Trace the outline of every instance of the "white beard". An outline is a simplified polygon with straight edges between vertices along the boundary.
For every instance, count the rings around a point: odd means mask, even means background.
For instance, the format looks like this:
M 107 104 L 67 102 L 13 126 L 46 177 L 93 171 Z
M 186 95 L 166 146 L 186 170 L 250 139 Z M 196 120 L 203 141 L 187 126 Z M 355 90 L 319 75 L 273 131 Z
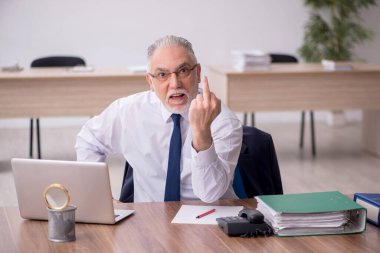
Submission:
M 166 97 L 164 105 L 169 111 L 173 113 L 180 114 L 185 112 L 189 109 L 191 102 L 195 97 L 196 96 L 190 96 L 190 95 L 185 89 L 179 88 L 181 89 L 174 89 L 169 91 Z M 169 105 L 169 98 L 174 94 L 178 94 L 176 93 L 181 93 L 185 95 L 187 97 L 187 101 L 186 104 L 179 106 L 177 106 L 173 107 Z

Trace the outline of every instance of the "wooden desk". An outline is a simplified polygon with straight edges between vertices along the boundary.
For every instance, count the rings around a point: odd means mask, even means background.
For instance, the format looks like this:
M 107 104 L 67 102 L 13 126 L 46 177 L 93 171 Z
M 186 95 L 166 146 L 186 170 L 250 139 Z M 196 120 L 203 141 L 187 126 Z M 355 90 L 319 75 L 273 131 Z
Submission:
M 320 110 L 361 109 L 365 110 L 363 118 L 362 144 L 364 149 L 380 157 L 380 66 L 361 63 L 353 64 L 353 71 L 325 71 L 320 64 L 287 64 L 272 64 L 268 70 L 260 70 L 240 72 L 233 69 L 229 66 L 209 66 L 209 73 L 210 87 L 222 101 L 230 107 L 233 111 L 248 112 L 271 111 L 310 110 Z
M 210 88 L 234 111 L 268 111 L 301 110 L 323 110 L 346 109 L 380 109 L 380 66 L 364 64 L 358 64 L 354 65 L 354 70 L 350 71 L 326 71 L 318 64 L 272 64 L 268 70 L 262 70 L 242 72 L 237 71 L 228 66 L 213 66 L 209 67 Z
M 92 72 L 75 72 L 70 68 L 33 68 L 14 73 L 0 72 L 0 118 L 25 117 L 66 116 L 86 116 L 97 115 L 116 99 L 149 89 L 148 83 L 146 82 L 144 73 L 131 73 L 127 68 L 123 69 L 96 69 Z
M 19 217 L 18 207 L 6 207 L 0 208 L 0 248 L 2 252 L 177 252 L 285 252 L 380 252 L 380 229 L 368 224 L 365 232 L 361 234 L 324 236 L 282 237 L 237 238 L 226 236 L 220 228 L 215 225 L 171 224 L 171 221 L 183 203 L 177 202 L 169 203 L 147 203 L 121 204 L 122 207 L 135 209 L 137 213 L 118 224 L 111 225 L 76 224 L 76 231 L 77 241 L 65 243 L 54 243 L 47 240 L 47 222 L 24 220 Z M 216 202 L 220 205 L 243 205 L 247 207 L 256 207 L 255 199 L 249 200 L 227 200 Z M 199 202 L 182 202 L 189 204 L 203 204 Z

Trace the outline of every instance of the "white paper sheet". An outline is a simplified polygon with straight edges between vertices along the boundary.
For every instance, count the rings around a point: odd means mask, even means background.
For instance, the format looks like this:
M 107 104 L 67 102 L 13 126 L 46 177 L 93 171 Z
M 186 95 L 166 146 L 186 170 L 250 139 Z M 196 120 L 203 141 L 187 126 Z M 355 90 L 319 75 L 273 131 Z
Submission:
M 243 209 L 243 206 L 208 206 L 186 205 L 182 205 L 181 207 L 172 221 L 172 223 L 189 224 L 217 224 L 216 218 L 230 216 L 238 216 L 239 211 Z M 213 209 L 217 210 L 216 211 L 201 218 L 195 218 L 199 215 Z

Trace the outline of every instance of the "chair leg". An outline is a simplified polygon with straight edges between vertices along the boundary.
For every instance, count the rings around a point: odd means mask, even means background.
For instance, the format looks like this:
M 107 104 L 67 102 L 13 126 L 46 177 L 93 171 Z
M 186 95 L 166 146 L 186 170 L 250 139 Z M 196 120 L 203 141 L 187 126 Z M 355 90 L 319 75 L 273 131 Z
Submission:
M 304 140 L 304 133 L 305 117 L 305 111 L 302 111 L 301 114 L 301 124 L 300 128 L 301 126 L 300 133 L 300 141 L 299 145 L 301 149 L 303 148 Z
M 247 114 L 248 113 L 244 112 L 243 119 L 243 125 L 247 125 Z
M 254 128 L 255 124 L 255 115 L 252 111 L 251 116 L 251 126 L 253 126 Z
M 41 159 L 41 154 L 40 139 L 40 131 L 39 122 L 39 118 L 36 119 L 36 123 L 37 139 L 37 147 L 38 155 L 38 159 Z
M 313 111 L 310 111 L 310 116 L 311 132 L 311 138 L 312 152 L 312 156 L 315 157 L 316 155 L 316 151 L 315 134 L 314 118 L 314 114 Z
M 32 158 L 33 156 L 33 125 L 34 119 L 32 118 L 30 118 L 30 136 L 29 151 L 29 157 Z

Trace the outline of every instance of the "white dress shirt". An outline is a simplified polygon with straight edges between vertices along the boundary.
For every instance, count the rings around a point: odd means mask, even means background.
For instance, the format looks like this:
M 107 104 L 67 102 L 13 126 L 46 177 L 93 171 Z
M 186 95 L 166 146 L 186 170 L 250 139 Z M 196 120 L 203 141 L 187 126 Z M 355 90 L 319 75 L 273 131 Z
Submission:
M 76 145 L 77 159 L 81 161 L 104 161 L 107 155 L 116 154 L 122 154 L 133 169 L 134 193 L 134 202 L 164 201 L 165 187 L 168 163 L 170 140 L 173 128 L 172 113 L 166 109 L 154 92 L 146 91 L 116 100 L 99 115 L 92 118 L 83 126 L 77 137 Z M 181 121 L 182 148 L 181 157 L 181 200 L 194 199 L 200 199 L 205 202 L 213 202 L 221 198 L 236 198 L 232 185 L 232 180 L 239 155 L 242 141 L 242 128 L 240 120 L 227 107 L 222 104 L 222 111 L 212 123 L 211 127 L 213 142 L 208 150 L 197 152 L 192 146 L 192 136 L 188 118 L 188 112 L 182 114 Z

